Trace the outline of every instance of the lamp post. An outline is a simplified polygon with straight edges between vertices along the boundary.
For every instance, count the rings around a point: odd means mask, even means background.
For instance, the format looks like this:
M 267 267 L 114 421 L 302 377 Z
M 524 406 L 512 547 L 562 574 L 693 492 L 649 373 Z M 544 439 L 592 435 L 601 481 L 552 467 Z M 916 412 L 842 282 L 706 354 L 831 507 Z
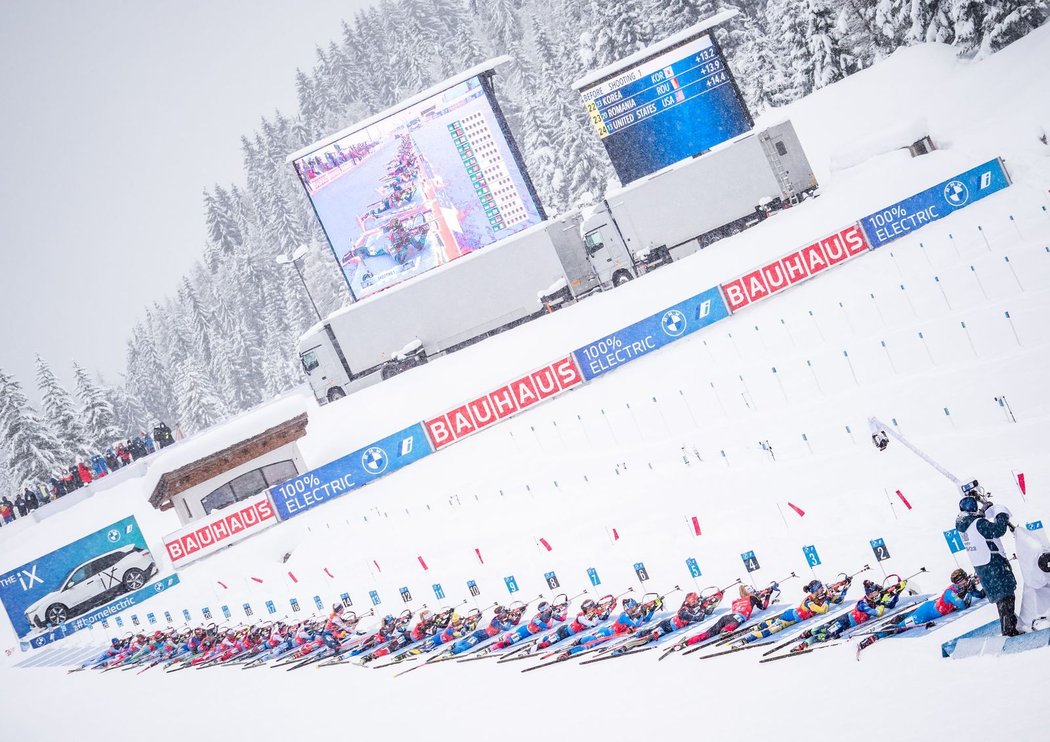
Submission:
M 275 260 L 277 264 L 282 265 L 292 264 L 295 269 L 317 317 L 318 321 L 321 321 L 321 316 L 305 281 L 303 274 L 299 266 L 299 261 L 304 258 L 310 251 L 310 247 L 304 243 L 294 250 L 290 257 L 282 254 L 276 256 Z

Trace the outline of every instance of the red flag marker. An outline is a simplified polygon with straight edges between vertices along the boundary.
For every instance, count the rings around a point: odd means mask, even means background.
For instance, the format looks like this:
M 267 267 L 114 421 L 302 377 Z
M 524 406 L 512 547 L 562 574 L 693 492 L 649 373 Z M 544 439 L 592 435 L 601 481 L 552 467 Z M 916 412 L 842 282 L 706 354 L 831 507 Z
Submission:
M 699 522 L 697 516 L 692 516 L 691 520 L 694 532 L 696 536 L 701 536 L 701 530 Z
M 549 543 L 546 539 L 541 537 L 538 542 L 549 552 L 553 549 L 552 548 Z
M 220 586 L 222 586 L 223 589 L 228 589 L 228 586 L 224 583 L 221 581 L 217 581 Z
M 329 577 L 334 579 L 334 577 L 327 567 L 324 567 L 323 570 L 325 574 Z
M 484 562 L 479 548 L 475 548 L 474 550 L 478 559 L 481 564 L 484 564 Z
M 261 584 L 262 582 L 263 584 L 263 580 L 259 578 L 253 576 L 253 577 L 249 578 L 256 582 Z
M 895 491 L 897 495 L 905 506 L 907 510 L 913 509 L 909 502 L 899 489 Z
M 614 542 L 615 541 L 619 539 L 619 535 L 617 529 L 612 527 L 612 532 Z
M 289 570 L 288 575 L 294 583 L 298 583 L 298 580 L 294 574 L 290 571 Z
M 420 554 L 417 558 L 424 571 L 428 571 L 428 567 L 426 563 L 421 555 Z
M 1026 488 L 1025 477 L 1023 473 L 1017 473 L 1017 483 L 1022 495 L 1026 495 Z
M 787 502 L 787 505 L 801 517 L 805 517 L 805 511 L 799 507 L 790 502 Z
M 381 569 L 376 560 L 373 560 L 373 563 L 378 571 L 381 573 Z

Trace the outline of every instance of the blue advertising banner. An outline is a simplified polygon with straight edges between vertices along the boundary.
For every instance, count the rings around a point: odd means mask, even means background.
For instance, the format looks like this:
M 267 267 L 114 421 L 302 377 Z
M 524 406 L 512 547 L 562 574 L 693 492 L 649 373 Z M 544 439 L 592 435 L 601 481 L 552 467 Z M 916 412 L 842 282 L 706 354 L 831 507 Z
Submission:
M 518 591 L 519 589 L 514 576 L 506 576 L 504 580 L 509 593 L 512 594 Z
M 1010 185 L 1010 181 L 1001 160 L 997 158 L 969 170 L 864 218 L 860 222 L 872 248 L 877 248 L 944 217 Z
M 602 583 L 596 569 L 592 567 L 587 569 L 587 574 L 592 586 L 598 586 Z
M 965 546 L 962 540 L 961 535 L 957 529 L 943 531 L 943 534 L 949 549 L 952 554 L 960 552 L 965 550 Z
M 45 632 L 77 619 L 77 628 L 66 627 L 67 634 L 137 603 L 128 601 L 128 595 L 150 595 L 139 591 L 157 574 L 157 566 L 134 517 L 128 517 L 0 575 L 0 598 L 18 637 L 22 639 L 36 632 Z M 119 598 L 120 609 L 114 610 L 108 605 Z
M 284 521 L 388 474 L 433 453 L 421 423 L 417 423 L 336 460 L 272 488 L 270 493 L 279 518 Z
M 688 570 L 692 578 L 700 577 L 702 573 L 695 558 L 691 557 L 685 560 L 686 565 Z
M 56 628 L 29 637 L 28 641 L 19 642 L 22 650 L 35 649 L 63 638 L 77 631 L 90 628 L 96 623 L 100 623 L 108 617 L 131 608 L 156 595 L 179 584 L 179 577 L 173 574 L 133 592 L 123 594 L 120 598 L 67 621 Z M 115 620 L 118 626 L 124 626 L 120 616 L 116 616 Z
M 574 351 L 574 355 L 585 378 L 591 380 L 728 316 L 728 311 L 717 286 L 700 294 L 617 331 Z

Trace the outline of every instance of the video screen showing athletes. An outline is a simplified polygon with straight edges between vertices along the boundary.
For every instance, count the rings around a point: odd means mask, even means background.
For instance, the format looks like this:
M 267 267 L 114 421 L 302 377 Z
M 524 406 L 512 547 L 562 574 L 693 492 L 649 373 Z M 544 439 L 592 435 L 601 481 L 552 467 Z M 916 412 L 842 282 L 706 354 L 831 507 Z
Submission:
M 479 77 L 473 77 L 425 100 L 356 129 L 294 160 L 294 164 L 356 298 L 361 298 L 422 273 L 540 222 L 541 217 Z

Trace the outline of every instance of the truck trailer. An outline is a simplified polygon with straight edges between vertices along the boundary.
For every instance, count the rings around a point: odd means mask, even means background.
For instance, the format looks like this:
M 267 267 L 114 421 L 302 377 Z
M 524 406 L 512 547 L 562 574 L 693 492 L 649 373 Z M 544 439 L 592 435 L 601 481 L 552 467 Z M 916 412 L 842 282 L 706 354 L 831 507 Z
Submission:
M 818 185 L 790 121 L 724 143 L 710 152 L 676 164 L 611 193 L 598 204 L 544 222 L 337 311 L 303 335 L 298 343 L 302 365 L 317 399 L 323 404 L 527 321 L 600 290 L 607 290 L 693 253 L 715 241 L 743 229 L 814 193 Z
M 741 137 L 700 156 L 685 160 L 607 194 L 603 201 L 584 213 L 582 236 L 589 255 L 596 268 L 627 253 L 633 266 L 619 265 L 607 283 L 618 285 L 656 267 L 681 259 L 716 241 L 755 224 L 777 210 L 799 202 L 816 191 L 817 182 L 790 120 Z

